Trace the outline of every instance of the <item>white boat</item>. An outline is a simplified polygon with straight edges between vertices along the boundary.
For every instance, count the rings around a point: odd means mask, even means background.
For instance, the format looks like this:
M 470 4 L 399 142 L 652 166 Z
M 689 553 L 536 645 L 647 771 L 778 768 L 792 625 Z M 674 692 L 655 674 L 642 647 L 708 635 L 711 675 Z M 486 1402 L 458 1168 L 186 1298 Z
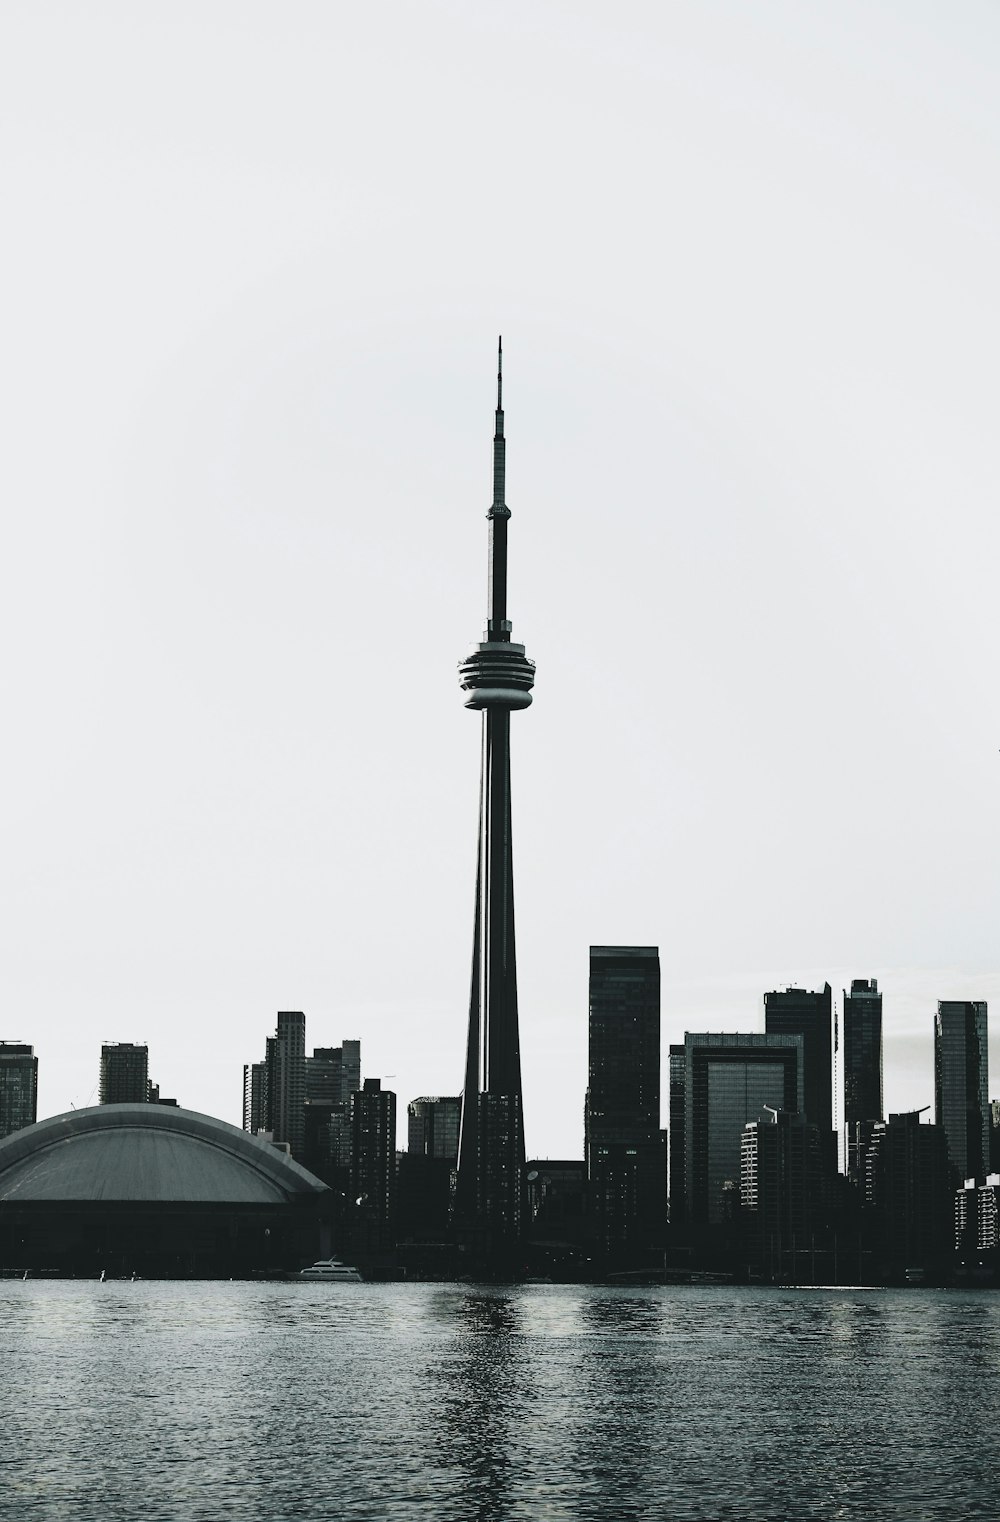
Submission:
M 347 1265 L 334 1257 L 318 1261 L 290 1277 L 297 1280 L 329 1282 L 347 1282 L 358 1283 L 363 1282 L 361 1274 L 355 1267 Z

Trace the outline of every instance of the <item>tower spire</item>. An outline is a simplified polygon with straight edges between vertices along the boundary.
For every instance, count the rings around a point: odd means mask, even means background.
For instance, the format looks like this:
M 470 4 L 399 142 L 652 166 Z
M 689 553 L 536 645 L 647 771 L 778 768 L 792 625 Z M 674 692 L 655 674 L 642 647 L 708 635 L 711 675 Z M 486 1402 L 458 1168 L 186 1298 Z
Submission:
M 510 713 L 530 705 L 535 668 L 521 645 L 513 644 L 506 609 L 508 507 L 505 503 L 505 449 L 502 400 L 502 340 L 498 352 L 493 502 L 489 512 L 489 606 L 486 636 L 458 668 L 467 706 L 484 714 L 473 957 L 465 1080 L 460 1129 L 456 1210 L 463 1237 L 487 1259 L 511 1253 L 523 1229 L 525 1218 L 524 1149 L 517 998 L 511 842 Z

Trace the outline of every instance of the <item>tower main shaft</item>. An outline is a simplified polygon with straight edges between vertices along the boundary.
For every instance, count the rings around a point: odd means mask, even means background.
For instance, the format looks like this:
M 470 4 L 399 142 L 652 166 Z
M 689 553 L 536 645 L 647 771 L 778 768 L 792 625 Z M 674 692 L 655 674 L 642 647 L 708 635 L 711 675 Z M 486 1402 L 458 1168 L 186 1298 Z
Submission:
M 505 502 L 505 452 L 501 362 L 498 366 L 498 387 L 493 459 L 493 501 L 489 511 L 489 605 L 484 639 L 460 666 L 460 682 L 467 695 L 466 706 L 483 712 L 481 775 L 473 957 L 466 1064 L 459 1147 L 456 1211 L 462 1236 L 484 1256 L 501 1260 L 517 1243 L 524 1225 L 524 1141 L 517 999 L 511 834 L 510 711 L 530 706 L 535 667 L 521 646 L 511 642 L 511 625 L 507 617 L 507 529 L 510 513 Z

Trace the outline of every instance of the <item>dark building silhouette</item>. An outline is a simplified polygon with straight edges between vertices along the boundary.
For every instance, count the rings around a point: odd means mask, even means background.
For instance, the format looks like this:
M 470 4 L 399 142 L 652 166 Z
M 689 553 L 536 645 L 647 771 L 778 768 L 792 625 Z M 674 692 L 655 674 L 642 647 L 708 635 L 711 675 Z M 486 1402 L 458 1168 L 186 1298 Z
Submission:
M 336 1047 L 315 1048 L 312 1055 L 305 1058 L 305 1098 L 307 1103 L 330 1104 L 349 1102 L 350 1095 L 361 1088 L 361 1071 L 360 1040 L 348 1040 Z
M 125 1103 L 147 1103 L 149 1095 L 148 1046 L 123 1042 L 119 1043 L 106 1043 L 102 1045 L 99 1090 L 99 1103 L 103 1105 Z
M 613 1257 L 661 1247 L 666 1219 L 666 1163 L 664 1139 L 659 1126 L 660 1094 L 660 967 L 657 947 L 594 946 L 590 947 L 589 1010 L 589 1063 L 585 1115 L 585 1154 L 589 1203 L 601 1249 Z
M 684 1194 L 681 1217 L 693 1225 L 721 1225 L 727 1218 L 724 1195 L 726 1184 L 738 1189 L 741 1170 L 741 1141 L 746 1123 L 757 1118 L 765 1106 L 802 1114 L 804 1042 L 800 1032 L 786 1034 L 686 1033 L 684 1045 Z
M 460 681 L 467 695 L 466 706 L 483 712 L 482 752 L 473 962 L 457 1178 L 456 1223 L 467 1245 L 484 1255 L 501 1258 L 513 1252 L 525 1226 L 525 1160 L 516 973 L 511 833 L 510 714 L 530 705 L 535 669 L 521 645 L 511 643 L 512 626 L 507 614 L 507 530 L 510 513 L 505 503 L 505 449 L 501 370 L 498 366 L 498 387 L 493 456 L 493 500 L 489 512 L 489 606 L 484 639 L 460 666 Z
M 432 1097 L 424 1096 L 411 1101 L 407 1107 L 408 1127 L 407 1152 L 411 1154 L 444 1160 L 453 1167 L 457 1162 L 461 1107 L 461 1096 Z
M 969 1178 L 983 1179 L 989 1169 L 990 1145 L 990 1108 L 988 1098 L 988 1061 L 987 1004 L 979 1001 L 939 1001 L 935 1022 L 935 1120 L 944 1130 L 955 1184 Z
M 684 1044 L 670 1044 L 668 1056 L 668 1098 L 669 1110 L 668 1125 L 669 1147 L 668 1152 L 669 1216 L 672 1227 L 682 1224 L 685 1218 L 685 1050 Z
M 362 1088 L 350 1096 L 351 1150 L 351 1185 L 357 1213 L 354 1243 L 369 1252 L 386 1251 L 395 1243 L 396 1166 L 396 1094 L 382 1088 L 379 1078 L 365 1079 Z M 358 1242 L 357 1229 L 363 1240 Z
M 38 1060 L 32 1046 L 9 1041 L 0 1041 L 0 1138 L 35 1123 L 37 1118 L 37 1082 Z
M 883 1277 L 900 1280 L 919 1272 L 938 1278 L 948 1270 L 952 1248 L 953 1192 L 950 1179 L 947 1144 L 943 1127 L 920 1123 L 920 1111 L 889 1115 L 888 1124 L 876 1123 L 872 1140 L 875 1204 L 879 1219 Z
M 397 1160 L 397 1221 L 400 1241 L 444 1242 L 449 1232 L 453 1203 L 453 1185 L 457 1160 L 461 1096 L 432 1097 L 424 1096 L 411 1101 L 407 1107 L 408 1129 L 408 1149 Z
M 994 1099 L 990 1101 L 990 1135 L 989 1172 L 1000 1174 L 1000 1101 Z
M 803 1039 L 804 1065 L 804 1112 L 809 1122 L 816 1125 L 824 1138 L 833 1133 L 832 992 L 830 985 L 825 983 L 823 990 L 816 992 L 795 988 L 765 993 L 765 1032 L 769 1035 L 799 1034 Z
M 883 1119 L 882 996 L 878 989 L 876 980 L 854 979 L 848 995 L 845 989 L 843 1006 L 844 1118 L 848 1127 L 854 1122 Z
M 747 1123 L 741 1141 L 740 1198 L 743 1234 L 749 1259 L 770 1279 L 800 1279 L 804 1261 L 798 1256 L 809 1252 L 816 1221 L 820 1167 L 819 1128 L 809 1124 L 804 1116 L 767 1106 L 757 1120 Z
M 527 1162 L 528 1199 L 532 1222 L 537 1231 L 549 1234 L 563 1235 L 566 1228 L 571 1228 L 573 1235 L 582 1235 L 587 1190 L 586 1181 L 586 1163 L 582 1160 L 534 1159 Z

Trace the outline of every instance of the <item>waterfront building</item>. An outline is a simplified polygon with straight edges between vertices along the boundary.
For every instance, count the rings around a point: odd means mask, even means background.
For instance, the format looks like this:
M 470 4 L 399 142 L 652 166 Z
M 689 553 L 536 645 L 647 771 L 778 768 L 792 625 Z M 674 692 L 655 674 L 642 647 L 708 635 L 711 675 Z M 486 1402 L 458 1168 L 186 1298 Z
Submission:
M 657 947 L 594 946 L 590 947 L 588 1086 L 585 1105 L 585 1152 L 588 1198 L 601 1249 L 612 1257 L 661 1246 L 666 1220 L 666 1160 L 664 1139 L 659 1126 L 660 1094 L 660 967 Z
M 510 512 L 505 502 L 505 444 L 502 399 L 502 365 L 499 361 L 493 452 L 493 500 L 489 512 L 489 599 L 485 636 L 459 668 L 466 706 L 482 713 L 482 748 L 473 959 L 457 1177 L 456 1211 L 459 1233 L 473 1250 L 496 1261 L 514 1253 L 526 1221 L 525 1159 L 516 972 L 511 827 L 510 713 L 530 705 L 535 669 L 522 646 L 511 642 L 512 625 L 507 615 L 507 534 Z
M 277 1014 L 276 1035 L 266 1041 L 266 1057 L 267 1129 L 275 1143 L 287 1145 L 293 1157 L 302 1161 L 304 1140 L 305 1064 L 305 1014 L 300 1011 L 282 1011 Z
M 877 1126 L 885 1123 L 873 1119 L 850 1121 L 847 1127 L 847 1176 L 859 1191 L 860 1203 L 867 1208 L 874 1204 L 873 1141 Z
M 807 1120 L 818 1127 L 822 1137 L 833 1136 L 833 1060 L 832 991 L 828 982 L 821 991 L 792 988 L 765 993 L 765 1032 L 769 1035 L 801 1035 L 803 1043 L 804 1063 L 804 1086 L 803 1107 Z
M 148 1046 L 124 1042 L 102 1044 L 99 1089 L 99 1103 L 103 1105 L 125 1103 L 148 1103 L 149 1096 Z
M 883 1095 L 882 996 L 874 979 L 852 979 L 850 995 L 845 989 L 843 1011 L 844 1119 L 847 1126 L 855 1122 L 884 1119 Z
M 990 1111 L 988 1095 L 987 1003 L 979 1001 L 939 1001 L 935 1021 L 934 1044 L 935 1074 L 935 1121 L 944 1129 L 954 1181 L 984 1177 L 989 1169 L 990 1145 Z
M 746 1123 L 741 1140 L 740 1199 L 743 1232 L 749 1258 L 771 1278 L 798 1279 L 801 1262 L 798 1255 L 809 1250 L 816 1214 L 820 1168 L 820 1132 L 801 1115 L 765 1105 L 758 1120 Z
M 724 1190 L 726 1184 L 738 1186 L 741 1167 L 741 1140 L 746 1123 L 757 1118 L 765 1106 L 799 1113 L 803 1111 L 804 1069 L 803 1034 L 686 1033 L 684 1043 L 684 1218 L 694 1224 L 720 1225 L 726 1218 Z
M 872 1139 L 876 1208 L 879 1214 L 883 1271 L 887 1278 L 903 1279 L 908 1271 L 924 1271 L 933 1275 L 942 1273 L 952 1250 L 951 1222 L 953 1194 L 950 1183 L 947 1140 L 942 1126 L 920 1123 L 920 1111 L 891 1114 L 887 1124 L 876 1123 Z
M 668 1054 L 668 1139 L 668 1175 L 669 1217 L 672 1227 L 682 1224 L 685 1218 L 685 1150 L 684 1146 L 685 1128 L 684 1098 L 685 1092 L 685 1048 L 683 1044 L 670 1044 Z
M 165 1278 L 245 1277 L 299 1268 L 331 1252 L 330 1191 L 281 1151 L 229 1124 L 174 1105 L 142 1103 L 108 1103 L 55 1116 L 0 1140 L 0 1269 L 19 1272 L 40 1269 L 95 1278 L 102 1274 Z
M 368 1251 L 382 1251 L 394 1245 L 396 1181 L 396 1094 L 382 1089 L 380 1078 L 368 1078 L 350 1100 L 351 1152 L 351 1190 L 359 1214 L 363 1248 Z
M 0 1139 L 37 1121 L 37 1083 L 38 1061 L 31 1045 L 3 1040 L 0 1043 Z
M 443 1242 L 447 1236 L 451 1219 L 461 1111 L 461 1096 L 424 1096 L 411 1101 L 407 1108 L 407 1151 L 399 1156 L 397 1170 L 397 1219 L 400 1240 Z

